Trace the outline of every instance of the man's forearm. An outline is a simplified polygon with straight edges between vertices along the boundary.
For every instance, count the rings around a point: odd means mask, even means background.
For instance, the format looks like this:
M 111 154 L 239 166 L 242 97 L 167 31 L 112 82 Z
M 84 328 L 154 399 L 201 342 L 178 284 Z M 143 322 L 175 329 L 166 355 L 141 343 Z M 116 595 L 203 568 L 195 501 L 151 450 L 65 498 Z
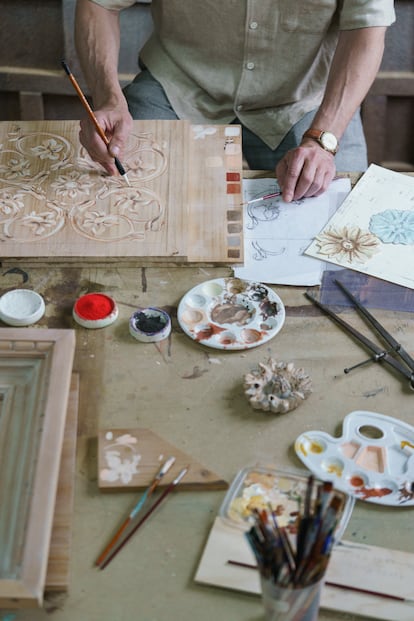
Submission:
M 372 83 L 376 76 L 383 56 L 386 27 L 372 27 L 347 31 L 341 31 L 337 47 L 332 64 L 324 98 L 312 124 L 316 128 L 333 132 L 337 137 L 341 137 L 352 117 L 365 97 Z
M 96 4 L 90 0 L 77 0 L 76 11 L 76 17 L 75 38 L 77 51 L 85 78 L 91 91 L 94 107 L 98 109 L 104 107 L 115 107 L 124 101 L 118 78 L 118 64 L 120 40 L 119 15 L 117 11 L 110 11 Z

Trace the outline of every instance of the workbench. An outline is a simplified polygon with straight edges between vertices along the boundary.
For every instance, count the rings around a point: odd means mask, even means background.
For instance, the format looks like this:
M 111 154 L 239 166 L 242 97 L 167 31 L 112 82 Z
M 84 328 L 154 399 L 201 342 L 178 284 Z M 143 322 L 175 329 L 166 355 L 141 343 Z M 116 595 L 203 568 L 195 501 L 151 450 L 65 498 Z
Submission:
M 258 621 L 263 619 L 262 603 L 256 596 L 195 584 L 194 576 L 209 532 L 224 496 L 224 491 L 177 491 L 153 516 L 103 572 L 92 566 L 103 545 L 137 499 L 137 493 L 102 493 L 97 486 L 97 431 L 102 428 L 148 427 L 230 482 L 241 467 L 261 462 L 286 467 L 302 467 L 293 449 L 294 440 L 305 430 L 322 430 L 332 435 L 341 435 L 342 419 L 353 410 L 368 410 L 397 417 L 414 426 L 413 394 L 399 378 L 380 365 L 371 364 L 344 375 L 343 369 L 364 359 L 365 351 L 306 300 L 300 287 L 273 287 L 286 305 L 286 321 L 280 333 L 260 347 L 230 352 L 208 348 L 190 339 L 178 326 L 175 313 L 181 297 L 196 284 L 213 278 L 233 275 L 231 268 L 185 267 L 151 267 L 33 268 L 20 266 L 18 270 L 2 270 L 1 289 L 21 288 L 24 274 L 29 278 L 24 285 L 39 292 L 45 299 L 47 312 L 37 327 L 72 328 L 77 332 L 74 369 L 80 376 L 80 397 L 70 593 L 47 593 L 43 610 L 0 611 L 1 621 L 168 621 L 210 621 L 215 618 L 230 621 Z M 253 410 L 243 392 L 243 375 L 271 357 L 296 363 L 311 375 L 314 393 L 295 411 L 276 415 Z M 412 508 L 386 507 L 357 501 L 345 536 L 348 540 L 414 552 L 412 529 Z M 115 323 L 103 329 L 87 330 L 73 323 L 72 306 L 78 295 L 93 291 L 107 292 L 118 302 L 119 316 Z M 128 318 L 137 307 L 158 306 L 168 311 L 173 319 L 171 337 L 159 343 L 147 344 L 135 341 L 128 332 Z M 414 351 L 414 319 L 411 313 L 374 311 L 376 316 L 410 353 Z M 352 620 L 353 616 L 321 609 L 319 621 Z M 343 310 L 342 315 L 359 327 L 354 310 Z

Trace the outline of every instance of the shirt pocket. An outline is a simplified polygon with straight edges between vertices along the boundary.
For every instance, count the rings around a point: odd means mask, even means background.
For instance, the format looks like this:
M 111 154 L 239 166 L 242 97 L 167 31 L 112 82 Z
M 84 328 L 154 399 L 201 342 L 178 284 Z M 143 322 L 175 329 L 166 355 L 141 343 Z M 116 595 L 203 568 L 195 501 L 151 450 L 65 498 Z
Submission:
M 280 23 L 282 29 L 289 32 L 308 33 L 323 33 L 329 28 L 338 7 L 338 0 L 282 0 L 280 10 Z

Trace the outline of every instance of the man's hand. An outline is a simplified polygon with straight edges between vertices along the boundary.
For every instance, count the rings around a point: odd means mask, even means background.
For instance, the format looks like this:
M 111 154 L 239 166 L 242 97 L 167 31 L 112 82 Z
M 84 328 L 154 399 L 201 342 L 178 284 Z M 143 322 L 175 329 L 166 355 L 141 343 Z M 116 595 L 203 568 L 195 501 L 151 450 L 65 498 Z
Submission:
M 113 109 L 102 109 L 95 112 L 95 115 L 98 121 L 109 141 L 109 145 L 107 147 L 97 132 L 95 127 L 89 118 L 83 119 L 80 124 L 81 129 L 79 134 L 80 142 L 86 149 L 93 160 L 101 164 L 110 176 L 118 174 L 114 162 L 114 156 L 122 160 L 122 153 L 126 145 L 129 134 L 132 128 L 133 121 L 131 116 L 128 111 L 127 107 Z
M 290 150 L 278 164 L 276 168 L 276 176 L 280 187 L 282 191 L 282 197 L 284 201 L 289 202 L 306 197 L 318 196 L 326 191 L 336 172 L 334 156 L 330 153 L 326 151 L 312 139 L 304 139 L 299 147 Z

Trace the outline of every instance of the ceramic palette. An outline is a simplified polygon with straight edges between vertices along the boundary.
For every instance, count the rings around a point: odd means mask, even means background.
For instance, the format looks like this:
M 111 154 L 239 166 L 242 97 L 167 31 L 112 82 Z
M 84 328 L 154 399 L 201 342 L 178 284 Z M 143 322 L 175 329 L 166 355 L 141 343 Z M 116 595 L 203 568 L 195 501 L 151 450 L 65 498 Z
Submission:
M 346 416 L 343 423 L 343 436 L 337 439 L 322 431 L 311 431 L 300 434 L 295 443 L 295 450 L 300 459 L 316 476 L 333 481 L 335 487 L 362 500 L 378 504 L 400 506 L 414 505 L 414 427 L 391 417 L 368 411 L 354 411 Z
M 260 345 L 275 336 L 281 329 L 285 320 L 285 308 L 279 296 L 271 289 L 260 283 L 256 283 L 235 278 L 220 278 L 205 282 L 191 289 L 182 299 L 178 307 L 177 319 L 184 332 L 194 340 L 210 347 L 229 350 L 247 349 Z
M 307 491 L 309 474 L 307 471 L 295 469 L 283 469 L 257 465 L 258 466 L 249 466 L 239 471 L 232 483 L 220 508 L 219 515 L 228 524 L 244 531 L 248 530 L 255 521 L 254 510 L 271 509 L 276 512 L 278 525 L 286 528 L 291 535 L 296 535 L 298 513 L 303 505 Z M 336 538 L 340 539 L 350 518 L 355 501 L 354 498 L 340 491 L 339 493 L 344 499 L 344 505 L 340 519 L 336 529 Z M 317 481 L 315 487 L 319 486 L 321 482 Z

